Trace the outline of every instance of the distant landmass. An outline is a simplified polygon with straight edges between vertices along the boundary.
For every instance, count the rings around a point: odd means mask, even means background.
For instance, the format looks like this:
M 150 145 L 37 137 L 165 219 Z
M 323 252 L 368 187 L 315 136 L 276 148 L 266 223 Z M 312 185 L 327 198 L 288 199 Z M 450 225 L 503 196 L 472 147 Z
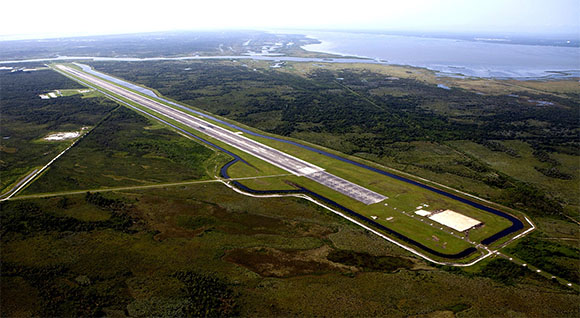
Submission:
M 549 40 L 545 39 L 496 37 L 481 35 L 449 35 L 439 34 L 431 35 L 405 34 L 387 34 L 375 32 L 366 33 L 358 32 L 309 32 L 308 36 L 318 39 L 322 43 L 306 45 L 305 49 L 312 51 L 373 58 L 387 63 L 423 67 L 449 75 L 482 77 L 511 78 L 580 77 L 580 50 L 577 39 L 564 40 L 563 36 Z

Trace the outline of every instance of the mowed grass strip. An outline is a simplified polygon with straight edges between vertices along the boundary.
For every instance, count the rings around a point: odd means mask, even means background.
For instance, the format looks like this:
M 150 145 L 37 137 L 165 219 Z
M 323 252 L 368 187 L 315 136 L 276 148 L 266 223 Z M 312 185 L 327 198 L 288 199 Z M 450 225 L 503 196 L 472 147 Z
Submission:
M 341 173 L 340 169 L 333 170 L 329 169 L 329 171 L 347 179 L 353 178 L 353 175 L 363 175 L 366 173 L 376 173 L 324 156 L 303 149 L 298 147 L 280 142 L 253 136 L 247 136 L 249 137 L 313 163 L 326 168 L 330 166 L 341 167 L 349 173 Z M 356 207 L 358 202 L 337 193 L 323 186 L 316 184 L 310 190 L 317 192 L 322 188 L 330 194 L 330 198 L 356 211 L 368 217 L 372 216 L 377 212 L 382 212 L 380 205 L 376 204 L 374 210 L 369 211 L 368 207 Z M 453 200 L 443 197 L 437 198 L 433 193 L 415 186 L 409 185 L 403 182 L 392 179 L 392 180 L 400 183 L 399 188 L 411 187 L 410 193 L 421 193 L 422 195 L 417 197 L 412 194 L 411 198 L 416 199 L 416 204 L 423 203 L 424 196 L 434 202 L 442 200 L 446 201 L 445 208 L 453 207 Z M 491 214 L 482 216 L 488 220 L 486 226 L 482 227 L 484 234 L 479 237 L 475 234 L 472 235 L 476 238 L 481 239 L 488 236 L 487 233 L 495 233 L 510 225 L 502 218 L 496 217 L 496 221 L 489 216 L 495 217 Z M 415 231 L 409 231 L 410 238 L 414 238 L 417 233 L 429 233 L 433 231 L 433 226 L 417 220 L 411 218 L 402 223 L 404 226 L 397 225 L 395 229 L 409 227 L 417 227 L 421 230 Z M 208 137 L 191 128 L 169 119 L 167 121 L 194 134 L 211 141 L 220 146 L 235 153 L 240 153 L 239 150 Z M 360 184 L 380 193 L 385 189 L 377 187 L 373 182 L 377 179 L 371 178 Z M 461 239 L 451 235 L 449 240 L 456 240 L 456 244 L 450 244 L 451 248 L 454 246 L 464 246 L 468 243 Z M 136 104 L 125 99 L 120 98 L 152 115 L 158 115 L 144 107 Z M 449 253 L 447 249 L 447 244 L 429 244 L 433 245 L 442 252 Z M 467 207 L 465 212 L 461 210 L 459 211 L 473 217 L 473 212 Z M 270 168 L 278 169 L 278 173 L 283 171 L 271 165 L 267 164 Z M 441 235 L 449 235 L 446 232 L 439 229 Z M 224 127 L 224 125 L 205 119 L 217 125 Z M 429 239 L 438 242 L 431 234 Z M 251 158 L 252 156 L 241 154 L 246 158 Z M 376 174 L 381 178 L 385 178 L 385 176 Z M 253 157 L 252 160 L 262 161 Z M 401 206 L 402 209 L 410 207 Z M 192 113 L 191 114 L 195 116 L 199 116 Z M 230 177 L 239 177 L 233 175 Z

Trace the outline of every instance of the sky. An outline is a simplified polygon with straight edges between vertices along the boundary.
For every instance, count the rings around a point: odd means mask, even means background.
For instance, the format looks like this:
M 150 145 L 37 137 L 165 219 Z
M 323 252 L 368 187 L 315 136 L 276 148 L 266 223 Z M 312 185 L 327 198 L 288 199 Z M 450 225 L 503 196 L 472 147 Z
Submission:
M 0 7 L 3 13 L 0 19 L 0 39 L 38 38 L 176 30 L 243 29 L 269 30 L 274 29 L 337 29 L 370 30 L 505 33 L 580 34 L 580 1 L 576 0 L 369 0 L 298 0 L 284 1 L 262 0 L 203 0 L 168 0 L 158 1 L 112 0 L 87 1 L 69 0 L 7 0 Z

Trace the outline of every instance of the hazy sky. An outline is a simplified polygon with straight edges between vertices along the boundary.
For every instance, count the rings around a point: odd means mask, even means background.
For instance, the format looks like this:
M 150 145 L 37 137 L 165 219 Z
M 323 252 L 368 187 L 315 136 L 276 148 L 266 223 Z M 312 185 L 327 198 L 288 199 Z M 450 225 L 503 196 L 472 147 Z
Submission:
M 34 1 L 26 0 L 6 0 L 0 7 L 3 13 L 0 19 L 0 38 L 61 36 L 103 34 L 185 29 L 263 29 L 280 28 L 295 29 L 299 28 L 408 30 L 413 31 L 465 31 L 533 33 L 580 33 L 580 0 L 389 0 L 376 1 L 364 0 L 292 0 L 288 1 L 260 0 L 217 1 L 211 0 L 198 1 L 166 0 L 159 1 L 107 0 L 89 1 L 67 0 Z

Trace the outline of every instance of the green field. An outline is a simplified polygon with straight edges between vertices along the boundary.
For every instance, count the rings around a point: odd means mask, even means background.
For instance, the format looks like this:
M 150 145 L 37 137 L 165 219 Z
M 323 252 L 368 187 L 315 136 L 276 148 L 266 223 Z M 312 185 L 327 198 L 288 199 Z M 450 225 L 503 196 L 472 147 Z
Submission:
M 507 148 L 512 149 L 519 155 L 515 156 L 499 151 L 493 151 L 482 145 L 471 142 L 460 141 L 451 143 L 456 147 L 468 154 L 479 158 L 493 168 L 501 172 L 542 188 L 553 197 L 557 198 L 561 202 L 566 206 L 566 213 L 577 218 L 579 215 L 580 198 L 576 187 L 580 179 L 580 167 L 578 164 L 578 156 L 564 153 L 552 154 L 551 156 L 556 165 L 559 170 L 571 178 L 556 178 L 546 175 L 541 172 L 541 168 L 548 168 L 555 164 L 551 162 L 541 161 L 535 156 L 532 148 L 526 143 L 519 141 L 506 141 L 502 142 Z
M 323 195 L 340 204 L 368 217 L 377 217 L 378 222 L 420 242 L 425 245 L 438 251 L 451 254 L 459 252 L 473 244 L 461 239 L 464 235 L 460 233 L 453 233 L 453 229 L 444 227 L 428 220 L 423 222 L 411 216 L 415 207 L 420 204 L 428 204 L 432 210 L 452 209 L 473 217 L 483 222 L 485 226 L 474 230 L 467 237 L 472 241 L 477 242 L 509 226 L 509 222 L 501 218 L 477 210 L 468 206 L 434 194 L 431 192 L 348 164 L 304 150 L 298 147 L 278 142 L 250 136 L 255 139 L 327 169 L 330 172 L 388 196 L 388 207 L 381 203 L 370 206 L 366 205 L 304 178 L 299 178 L 294 182 L 305 186 L 309 189 Z M 240 177 L 285 174 L 282 170 L 253 158 L 248 160 L 254 168 L 248 167 L 249 172 L 243 172 L 239 175 L 231 174 L 231 177 Z M 211 141 L 246 158 L 252 158 L 235 149 L 218 141 L 208 138 Z M 174 124 L 203 138 L 207 138 L 203 135 L 190 128 L 173 122 Z M 268 189 L 264 186 L 272 184 L 272 180 L 268 180 L 266 184 L 262 183 L 260 189 Z M 238 165 L 237 171 L 243 170 L 242 165 Z M 255 184 L 260 181 L 250 181 Z M 288 189 L 288 184 L 283 187 Z M 149 112 L 145 108 L 137 106 Z M 274 190 L 278 188 L 269 188 Z
M 252 197 L 235 192 L 219 180 L 219 169 L 233 158 L 94 91 L 80 92 L 86 88 L 37 62 L 16 65 L 39 71 L 0 71 L 2 113 L 0 117 L 0 184 L 4 192 L 35 168 L 44 165 L 74 140 L 51 142 L 43 140 L 48 133 L 82 131 L 84 136 L 18 195 L 0 203 L 0 317 L 298 317 L 399 317 L 403 318 L 480 317 L 574 317 L 580 316 L 580 225 L 578 127 L 578 79 L 533 81 L 442 77 L 426 69 L 388 65 L 288 62 L 275 69 L 270 61 L 240 60 L 194 61 L 88 62 L 98 70 L 152 89 L 159 95 L 251 130 L 299 142 L 451 192 L 482 197 L 488 205 L 533 220 L 536 230 L 502 247 L 507 237 L 490 246 L 500 252 L 468 267 L 436 265 L 310 201 L 295 197 Z M 245 185 L 257 190 L 291 190 L 301 185 L 366 215 L 439 251 L 450 253 L 472 245 L 447 229 L 409 217 L 420 202 L 430 204 L 427 209 L 450 208 L 486 222 L 485 226 L 469 232 L 469 240 L 476 242 L 508 225 L 499 219 L 413 186 L 281 143 L 255 138 L 324 167 L 329 171 L 389 196 L 385 202 L 367 206 L 302 177 L 298 177 L 219 142 L 210 140 L 248 161 L 233 164 L 227 172 Z M 194 51 L 206 56 L 218 54 L 222 43 L 225 54 L 255 50 L 277 41 L 297 43 L 278 51 L 295 56 L 313 56 L 297 45 L 308 38 L 257 32 L 199 33 L 194 41 L 184 34 L 100 37 L 96 46 L 79 46 L 78 40 L 18 41 L 0 53 L 6 59 L 53 55 L 85 56 L 185 56 Z M 43 100 L 38 95 L 57 90 L 64 96 Z M 480 249 L 462 262 L 474 260 L 484 251 Z M 537 105 L 529 100 L 549 101 L 553 104 Z M 437 88 L 442 82 L 452 90 Z
M 36 168 L 42 167 L 58 154 L 70 145 L 73 140 L 53 141 L 46 141 L 42 139 L 51 133 L 62 132 L 80 132 L 83 127 L 93 128 L 99 121 L 116 107 L 116 103 L 104 98 L 84 98 L 80 95 L 60 97 L 42 100 L 38 95 L 60 89 L 83 89 L 81 85 L 47 69 L 38 71 L 9 73 L 0 71 L 0 80 L 2 84 L 2 115 L 0 121 L 2 128 L 2 138 L 0 146 L 0 171 L 3 175 L 0 179 L 0 192 L 4 193 L 12 188 L 16 182 Z
M 400 211 L 412 212 L 420 204 L 429 204 L 428 211 L 451 209 L 484 222 L 486 226 L 469 232 L 471 240 L 478 241 L 509 226 L 510 222 L 506 220 L 450 199 L 445 198 L 430 191 L 379 174 L 365 169 L 305 150 L 296 146 L 263 138 L 251 136 L 251 138 L 324 168 L 330 173 L 346 179 L 389 197 L 385 202 L 388 206 L 377 204 L 366 206 L 353 200 L 345 200 L 341 194 L 329 194 L 330 198 L 340 203 L 351 201 L 346 206 L 356 206 L 355 211 L 363 211 L 365 216 L 377 215 L 384 224 L 393 227 L 392 222 L 387 223 L 383 220 L 388 216 L 401 217 Z M 321 188 L 310 181 L 311 187 Z
M 414 315 L 450 315 L 454 313 L 480 317 L 493 317 L 510 315 L 573 316 L 578 314 L 578 295 L 529 272 L 523 272 L 503 282 L 501 272 L 513 270 L 508 266 L 488 261 L 469 272 L 434 268 L 384 240 L 306 201 L 293 198 L 252 198 L 238 194 L 219 184 L 203 184 L 152 190 L 126 191 L 105 194 L 98 198 L 79 195 L 41 199 L 8 201 L 0 204 L 2 236 L 2 296 L 0 306 L 3 316 L 46 316 L 121 315 L 125 312 L 132 316 L 181 316 L 204 310 L 215 310 L 224 315 L 258 316 L 292 316 L 296 315 L 337 316 L 353 315 L 406 317 Z M 196 298 L 193 287 L 198 288 L 208 302 L 195 302 Z M 193 278 L 185 281 L 181 273 L 188 273 Z
M 104 121 L 83 139 L 82 144 L 72 148 L 66 156 L 57 162 L 40 178 L 25 190 L 24 194 L 57 192 L 75 190 L 85 190 L 112 187 L 122 187 L 205 179 L 219 166 L 223 165 L 228 159 L 224 154 L 218 154 L 206 147 L 166 129 L 162 126 L 122 106 L 115 111 Z
M 579 207 L 573 200 L 562 200 L 561 189 L 578 196 L 578 191 L 572 192 L 573 187 L 558 187 L 562 177 L 577 182 L 578 155 L 577 151 L 578 133 L 577 115 L 579 106 L 577 81 L 573 79 L 553 81 L 512 81 L 470 78 L 443 78 L 425 69 L 385 65 L 300 62 L 290 62 L 278 69 L 272 69 L 268 61 L 221 60 L 217 61 L 170 61 L 126 63 L 122 62 L 90 62 L 95 69 L 154 89 L 166 97 L 266 132 L 308 142 L 390 167 L 449 186 L 539 217 L 563 213 L 575 217 Z M 541 164 L 535 168 L 531 161 L 512 161 L 511 165 L 521 164 L 547 176 L 544 182 L 531 183 L 520 175 L 503 173 L 472 152 L 466 152 L 456 144 L 461 142 L 481 144 L 494 153 L 505 152 L 517 157 L 515 149 L 498 146 L 505 142 L 520 142 L 537 153 L 542 153 L 562 164 Z M 553 105 L 537 106 L 528 100 L 550 101 Z M 441 82 L 453 89 L 444 90 L 435 86 Z

